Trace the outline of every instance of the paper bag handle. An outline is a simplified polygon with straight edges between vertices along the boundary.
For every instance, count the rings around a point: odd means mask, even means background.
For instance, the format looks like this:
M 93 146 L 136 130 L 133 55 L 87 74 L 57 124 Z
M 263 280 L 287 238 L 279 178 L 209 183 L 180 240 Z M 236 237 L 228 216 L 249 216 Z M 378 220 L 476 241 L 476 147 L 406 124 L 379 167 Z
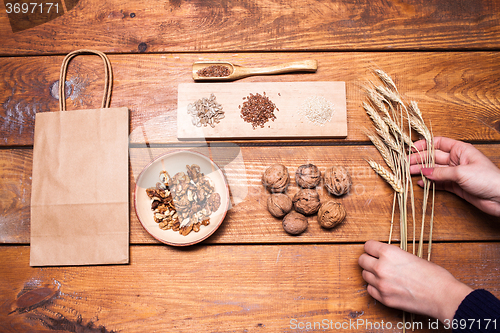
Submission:
M 83 54 L 94 54 L 100 56 L 104 62 L 105 66 L 105 79 L 104 94 L 101 108 L 109 108 L 111 97 L 112 84 L 113 80 L 112 70 L 110 62 L 108 58 L 104 53 L 99 51 L 82 49 L 83 50 L 77 50 L 70 53 L 64 58 L 61 68 L 60 76 L 59 81 L 59 101 L 60 111 L 66 111 L 65 83 L 68 65 L 71 59 L 78 55 Z

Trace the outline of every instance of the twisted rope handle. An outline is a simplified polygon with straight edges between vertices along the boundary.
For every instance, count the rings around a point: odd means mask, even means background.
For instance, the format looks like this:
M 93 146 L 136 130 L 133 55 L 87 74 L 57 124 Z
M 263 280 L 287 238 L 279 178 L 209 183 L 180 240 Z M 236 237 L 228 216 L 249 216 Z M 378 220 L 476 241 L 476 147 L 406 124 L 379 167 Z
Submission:
M 70 53 L 65 57 L 61 66 L 60 76 L 59 81 L 59 103 L 60 111 L 66 111 L 66 106 L 65 85 L 67 70 L 70 60 L 78 55 L 83 54 L 94 54 L 100 56 L 104 63 L 105 74 L 104 93 L 101 108 L 109 108 L 111 97 L 112 86 L 113 78 L 111 64 L 108 58 L 104 53 L 99 51 L 82 49 L 83 50 L 77 50 Z

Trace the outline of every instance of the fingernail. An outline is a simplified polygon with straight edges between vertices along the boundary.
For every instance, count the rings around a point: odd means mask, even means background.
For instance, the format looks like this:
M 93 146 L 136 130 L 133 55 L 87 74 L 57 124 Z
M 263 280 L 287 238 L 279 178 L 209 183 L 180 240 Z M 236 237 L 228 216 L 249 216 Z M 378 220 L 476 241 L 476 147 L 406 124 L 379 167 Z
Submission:
M 429 177 L 427 176 L 432 176 L 434 169 L 435 168 L 422 168 L 421 171 L 424 176 Z

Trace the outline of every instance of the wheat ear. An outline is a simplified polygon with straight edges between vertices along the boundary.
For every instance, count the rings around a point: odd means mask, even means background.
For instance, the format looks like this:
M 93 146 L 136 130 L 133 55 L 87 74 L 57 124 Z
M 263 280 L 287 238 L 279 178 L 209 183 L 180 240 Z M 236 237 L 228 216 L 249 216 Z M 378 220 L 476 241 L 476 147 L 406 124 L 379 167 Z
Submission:
M 376 89 L 376 91 L 382 95 L 386 100 L 396 104 L 404 105 L 398 93 L 392 91 L 388 89 L 384 86 L 378 86 L 374 88 Z
M 394 82 L 390 76 L 388 74 L 381 70 L 375 70 L 374 72 L 385 85 L 395 92 L 397 92 L 397 88 Z
M 373 122 L 376 128 L 381 130 L 382 131 L 388 132 L 389 130 L 388 126 L 381 117 L 375 109 L 367 103 L 363 101 L 363 106 L 366 112 L 369 116 Z
M 378 128 L 375 129 L 377 133 L 383 141 L 390 149 L 398 154 L 401 153 L 399 144 L 391 134 L 389 131 L 385 131 Z
M 398 125 L 391 118 L 385 117 L 383 119 L 384 121 L 388 126 L 391 130 L 393 132 L 394 136 L 399 135 L 404 143 L 410 147 L 412 147 L 413 143 L 410 137 L 400 129 Z
M 430 141 L 431 139 L 431 135 L 429 131 L 425 125 L 417 116 L 411 115 L 410 116 L 410 121 L 412 128 L 416 130 L 418 133 L 424 137 L 424 139 Z
M 367 136 L 377 149 L 387 165 L 391 170 L 394 174 L 396 171 L 396 169 L 392 154 L 390 150 L 384 143 L 380 138 L 380 137 L 374 134 L 368 133 L 366 133 Z
M 384 113 L 385 116 L 390 118 L 390 115 L 383 101 L 385 100 L 383 96 L 380 95 L 380 94 L 373 90 L 368 90 L 367 93 L 368 98 L 375 108 L 377 108 L 380 112 Z
M 383 167 L 381 165 L 374 161 L 367 161 L 371 168 L 389 184 L 393 189 L 395 191 L 402 194 L 403 190 L 402 185 L 395 175 L 388 171 Z

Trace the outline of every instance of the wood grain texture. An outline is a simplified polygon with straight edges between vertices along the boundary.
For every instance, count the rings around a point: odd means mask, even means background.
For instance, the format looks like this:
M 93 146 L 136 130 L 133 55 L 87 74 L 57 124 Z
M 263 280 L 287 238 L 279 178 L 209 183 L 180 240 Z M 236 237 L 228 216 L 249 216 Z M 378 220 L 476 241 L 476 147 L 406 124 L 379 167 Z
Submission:
M 493 52 L 449 53 L 431 52 L 427 53 L 277 53 L 198 54 L 116 55 L 110 55 L 115 77 L 111 107 L 128 106 L 131 112 L 131 132 L 130 139 L 132 143 L 176 143 L 177 85 L 181 83 L 193 82 L 191 76 L 192 63 L 198 60 L 211 60 L 222 59 L 246 66 L 263 66 L 301 59 L 317 59 L 319 64 L 317 73 L 292 74 L 264 77 L 249 77 L 237 82 L 326 81 L 346 81 L 348 137 L 337 141 L 368 141 L 363 130 L 372 126 L 362 107 L 365 96 L 363 88 L 376 80 L 370 69 L 382 69 L 392 76 L 402 94 L 409 100 L 417 100 L 427 122 L 432 124 L 434 134 L 469 141 L 500 141 L 500 81 L 499 54 Z M 5 74 L 0 84 L 0 145 L 31 145 L 33 141 L 34 114 L 58 109 L 56 86 L 63 57 L 0 58 L 0 71 Z M 89 108 L 100 104 L 102 96 L 103 69 L 99 57 L 81 56 L 70 63 L 67 80 L 68 109 Z
M 394 50 L 479 49 L 498 48 L 500 44 L 500 1 L 479 0 L 458 2 L 451 0 L 409 1 L 362 1 L 318 0 L 282 2 L 274 0 L 240 1 L 236 3 L 225 1 L 186 1 L 180 0 L 139 2 L 130 0 L 118 1 L 81 0 L 72 10 L 48 22 L 23 31 L 13 32 L 7 15 L 0 16 L 0 29 L 3 41 L 0 47 L 0 54 L 7 55 L 61 54 L 82 48 L 91 48 L 110 53 L 171 52 L 267 51 L 332 50 Z M 1 4 L 1 12 L 5 13 L 5 6 Z M 24 20 L 32 19 L 25 15 Z
M 389 234 L 389 226 L 392 207 L 392 189 L 372 171 L 365 160 L 370 158 L 383 163 L 373 146 L 303 146 L 299 145 L 258 147 L 225 144 L 196 147 L 130 148 L 130 155 L 130 216 L 131 244 L 144 244 L 157 242 L 144 229 L 138 220 L 134 211 L 133 198 L 136 177 L 153 158 L 175 149 L 187 149 L 197 151 L 213 159 L 223 171 L 230 185 L 232 207 L 221 226 L 205 243 L 229 244 L 238 243 L 308 243 L 362 242 L 371 238 L 386 241 Z M 287 166 L 292 177 L 292 181 L 287 193 L 292 197 L 298 190 L 293 178 L 296 169 L 302 164 L 315 163 L 323 172 L 329 165 L 338 164 L 346 166 L 353 179 L 353 187 L 348 195 L 340 199 L 332 198 L 321 183 L 317 190 L 322 200 L 339 200 L 344 204 L 348 216 L 343 224 L 330 231 L 320 228 L 315 217 L 309 217 L 309 229 L 299 237 L 291 237 L 283 231 L 280 220 L 272 217 L 267 211 L 266 202 L 269 193 L 262 187 L 261 176 L 265 169 L 273 163 L 281 163 Z M 31 178 L 31 152 L 27 149 L 3 151 L 0 186 L 3 190 L 2 203 L 4 213 L 0 220 L 1 237 L 3 243 L 29 243 L 29 203 Z M 437 192 L 433 239 L 437 241 L 461 241 L 500 240 L 500 219 L 486 215 L 466 202 L 447 192 Z M 477 145 L 496 165 L 500 166 L 500 145 Z M 415 185 L 416 207 L 422 204 L 422 190 Z M 394 230 L 395 241 L 400 230 L 397 225 Z
M 341 331 L 402 332 L 393 326 L 402 321 L 402 312 L 385 307 L 368 296 L 357 260 L 367 239 L 387 240 L 393 192 L 366 164 L 367 157 L 382 162 L 363 132 L 372 125 L 363 110 L 364 88 L 376 80 L 371 70 L 380 69 L 390 74 L 407 100 L 416 100 L 435 135 L 471 141 L 500 167 L 500 0 L 409 0 L 367 1 L 315 0 L 297 1 L 263 0 L 246 1 L 162 0 L 140 1 L 122 0 L 53 0 L 65 6 L 63 15 L 47 15 L 41 18 L 25 15 L 11 26 L 13 16 L 6 13 L 5 1 L 0 2 L 0 73 L 0 283 L 0 332 L 79 332 L 100 333 L 123 332 L 303 332 L 320 323 L 391 323 L 394 329 L 350 328 Z M 57 82 L 63 55 L 80 48 L 96 49 L 108 53 L 115 73 L 112 106 L 130 108 L 130 252 L 131 264 L 118 266 L 53 267 L 35 268 L 29 266 L 30 203 L 33 135 L 35 113 L 58 110 Z M 306 59 L 318 60 L 317 73 L 249 77 L 233 83 L 332 81 L 346 81 L 348 134 L 345 139 L 225 141 L 221 140 L 185 142 L 177 141 L 177 85 L 192 82 L 192 64 L 197 61 L 227 60 L 242 66 L 262 67 Z M 132 193 L 138 173 L 155 157 L 171 149 L 193 149 L 211 157 L 222 167 L 230 184 L 232 207 L 220 229 L 202 244 L 180 249 L 157 243 L 142 227 L 134 212 Z M 315 163 L 323 170 L 332 163 L 347 165 L 355 183 L 350 193 L 341 199 L 349 214 L 345 223 L 330 231 L 322 230 L 311 216 L 308 231 L 296 238 L 283 232 L 280 221 L 271 217 L 264 207 L 268 194 L 260 183 L 261 174 L 270 163 L 284 163 L 293 173 L 300 164 Z M 485 288 L 500 296 L 500 220 L 486 215 L 452 194 L 438 192 L 432 261 L 448 269 L 455 277 L 475 288 Z M 82 55 L 70 63 L 66 86 L 69 109 L 91 108 L 100 104 L 104 74 L 100 58 Z M 322 185 L 318 189 L 323 200 L 331 198 Z M 417 317 L 416 321 L 428 326 L 429 318 Z M 422 200 L 422 191 L 417 188 L 417 207 Z M 447 332 L 443 330 L 416 329 L 420 332 Z M 292 182 L 289 195 L 299 190 Z
M 0 247 L 0 266 L 10 268 L 0 270 L 0 328 L 2 332 L 38 331 L 54 332 L 42 323 L 46 321 L 62 331 L 71 331 L 62 325 L 72 323 L 73 327 L 88 326 L 96 330 L 84 332 L 144 332 L 146 327 L 148 331 L 177 332 L 297 332 L 293 325 L 321 322 L 346 323 L 391 322 L 394 329 L 375 330 L 379 332 L 395 332 L 397 323 L 402 321 L 402 312 L 388 308 L 368 296 L 357 260 L 363 251 L 362 245 L 266 245 L 262 246 L 242 245 L 238 246 L 197 246 L 181 250 L 164 246 L 132 246 L 131 251 L 131 264 L 118 266 L 30 268 L 28 264 L 29 248 L 25 246 Z M 498 272 L 500 243 L 472 243 L 465 245 L 451 243 L 447 244 L 435 244 L 433 261 L 447 269 L 458 279 L 474 288 L 485 288 L 500 297 L 500 276 Z M 30 306 L 19 300 L 26 292 L 48 288 L 49 301 L 41 304 L 32 300 Z M 373 331 L 362 326 L 343 330 L 347 332 Z M 416 321 L 428 326 L 429 318 L 417 317 Z M 417 332 L 442 332 L 446 331 L 424 329 Z

